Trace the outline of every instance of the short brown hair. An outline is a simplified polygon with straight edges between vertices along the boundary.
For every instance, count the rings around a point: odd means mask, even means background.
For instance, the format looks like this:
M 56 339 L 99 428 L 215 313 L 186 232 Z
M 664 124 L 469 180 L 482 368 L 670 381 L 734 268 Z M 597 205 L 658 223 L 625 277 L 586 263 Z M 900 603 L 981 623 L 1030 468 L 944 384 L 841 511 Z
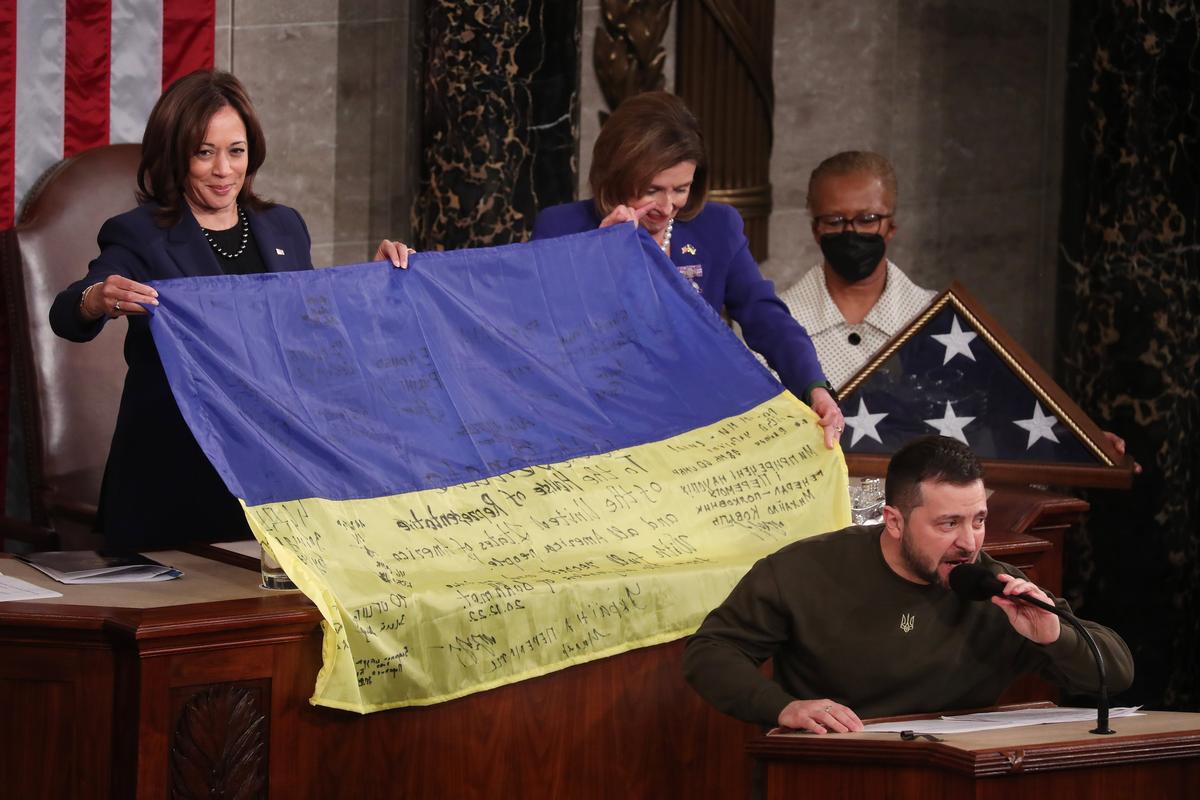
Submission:
M 643 194 L 655 175 L 684 161 L 695 161 L 696 170 L 688 200 L 677 216 L 682 220 L 692 219 L 702 209 L 707 194 L 704 144 L 698 121 L 681 99 L 667 92 L 656 91 L 638 94 L 624 100 L 605 122 L 594 145 L 589 180 L 598 214 L 603 218 L 615 207 Z
M 808 185 L 806 207 L 812 212 L 812 198 L 815 186 L 822 178 L 835 175 L 842 176 L 863 173 L 870 174 L 881 181 L 891 209 L 894 213 L 898 197 L 898 183 L 894 167 L 886 157 L 877 153 L 866 151 L 843 151 L 822 161 L 811 173 Z
M 180 218 L 185 200 L 184 195 L 191 159 L 202 141 L 212 116 L 226 106 L 233 108 L 241 118 L 247 133 L 247 171 L 237 200 L 243 205 L 258 210 L 271 206 L 269 202 L 255 195 L 252 190 L 253 177 L 266 158 L 266 147 L 262 128 L 246 90 L 237 78 L 227 72 L 212 70 L 198 70 L 174 81 L 160 97 L 151 111 L 144 134 L 137 180 L 139 203 L 154 201 L 160 208 L 157 215 L 161 225 L 174 225 Z

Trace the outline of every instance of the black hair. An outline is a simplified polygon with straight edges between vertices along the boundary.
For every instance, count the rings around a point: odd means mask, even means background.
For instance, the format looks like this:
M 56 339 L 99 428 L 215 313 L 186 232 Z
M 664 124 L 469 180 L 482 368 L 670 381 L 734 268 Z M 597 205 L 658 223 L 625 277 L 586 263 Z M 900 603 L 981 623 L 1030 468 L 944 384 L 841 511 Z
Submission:
M 893 455 L 888 466 L 885 487 L 885 504 L 898 508 L 906 519 L 912 509 L 922 504 L 920 484 L 927 481 L 964 486 L 983 480 L 983 468 L 978 458 L 967 445 L 956 439 L 937 435 L 929 435 L 909 442 Z

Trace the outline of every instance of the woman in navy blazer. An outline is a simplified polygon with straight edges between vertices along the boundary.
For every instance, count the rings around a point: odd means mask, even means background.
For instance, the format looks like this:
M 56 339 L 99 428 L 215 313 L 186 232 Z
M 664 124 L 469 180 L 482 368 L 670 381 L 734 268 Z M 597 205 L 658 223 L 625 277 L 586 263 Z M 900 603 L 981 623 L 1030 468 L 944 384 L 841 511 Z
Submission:
M 550 238 L 630 221 L 642 227 L 717 313 L 724 307 L 741 328 L 746 343 L 765 358 L 787 388 L 814 408 L 825 431 L 825 445 L 832 448 L 845 423 L 808 335 L 776 296 L 772 282 L 765 280 L 749 251 L 742 218 L 732 206 L 706 201 L 706 165 L 702 138 L 697 121 L 680 98 L 665 92 L 648 92 L 626 99 L 606 121 L 595 143 L 589 179 L 594 199 L 554 206 L 539 213 L 531 238 Z
M 169 278 L 311 269 L 310 236 L 303 220 L 296 210 L 263 200 L 252 192 L 253 177 L 265 159 L 265 140 L 249 97 L 236 77 L 224 72 L 198 71 L 176 81 L 164 93 L 151 112 L 144 135 L 138 175 L 138 207 L 105 222 L 99 233 L 100 255 L 89 264 L 87 275 L 58 294 L 49 314 L 52 327 L 58 335 L 78 343 L 93 340 L 110 318 L 127 317 L 128 327 L 124 348 L 128 370 L 101 490 L 97 529 L 114 548 L 163 547 L 191 541 L 218 541 L 251 536 L 241 507 L 224 485 L 188 429 L 172 395 L 150 333 L 145 307 L 157 304 L 157 292 L 145 282 Z M 375 256 L 406 267 L 409 250 L 401 243 L 384 240 Z

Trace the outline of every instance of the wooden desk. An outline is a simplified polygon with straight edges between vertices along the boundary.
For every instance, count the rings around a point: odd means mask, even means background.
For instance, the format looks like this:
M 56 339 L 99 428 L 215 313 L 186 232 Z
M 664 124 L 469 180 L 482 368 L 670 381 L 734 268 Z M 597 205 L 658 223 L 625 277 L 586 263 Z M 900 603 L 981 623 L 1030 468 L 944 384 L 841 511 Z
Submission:
M 174 552 L 156 556 L 185 570 L 186 578 L 161 585 L 59 586 L 17 561 L 0 561 L 0 571 L 64 592 L 65 597 L 45 602 L 0 604 L 0 795 L 13 798 L 151 798 L 208 796 L 211 785 L 231 796 L 294 798 L 454 798 L 740 796 L 751 779 L 744 746 L 760 730 L 717 713 L 682 681 L 682 641 L 646 648 L 434 706 L 378 712 L 365 716 L 311 706 L 308 702 L 320 664 L 320 614 L 300 593 L 268 593 L 257 589 L 258 572 Z M 223 596 L 219 601 L 197 602 L 208 592 Z M 238 786 L 261 787 L 244 795 L 232 792 Z
M 1144 716 L 1112 720 L 1116 735 L 1098 736 L 1087 732 L 1096 722 L 1046 725 L 944 736 L 944 742 L 901 741 L 897 734 L 872 734 L 760 736 L 752 741 L 747 751 L 765 767 L 766 798 L 820 797 L 824 800 L 863 797 L 930 800 L 943 800 L 1027 797 L 1058 798 L 1195 798 L 1200 790 L 1200 714 L 1151 712 Z
M 210 786 L 267 786 L 271 796 L 294 798 L 411 798 L 744 796 L 751 774 L 744 746 L 760 731 L 713 711 L 682 681 L 682 641 L 648 648 L 438 705 L 358 716 L 308 704 L 320 664 L 320 613 L 300 594 L 261 591 L 257 572 L 188 554 L 168 554 L 159 558 L 184 569 L 186 578 L 162 584 L 64 587 L 18 562 L 3 560 L 0 571 L 64 592 L 65 597 L 39 603 L 0 603 L 0 776 L 7 798 L 146 797 L 207 795 Z M 1056 517 L 1035 503 L 1024 530 L 991 528 L 989 550 L 1036 575 L 1056 592 L 1061 547 L 1028 531 Z M 1051 696 L 1043 689 L 1012 696 L 1031 700 Z

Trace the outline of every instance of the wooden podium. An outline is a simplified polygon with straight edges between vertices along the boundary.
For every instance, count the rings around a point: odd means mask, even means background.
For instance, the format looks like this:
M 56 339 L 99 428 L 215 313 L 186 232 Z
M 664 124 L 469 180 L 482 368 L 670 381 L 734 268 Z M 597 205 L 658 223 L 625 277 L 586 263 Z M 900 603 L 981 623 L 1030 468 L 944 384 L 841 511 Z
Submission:
M 750 754 L 764 766 L 766 799 L 817 797 L 827 800 L 843 798 L 892 798 L 896 800 L 937 800 L 1021 798 L 1135 798 L 1139 800 L 1195 798 L 1200 790 L 1200 714 L 1149 712 L 1143 716 L 1113 720 L 1114 735 L 1098 736 L 1088 732 L 1096 723 L 1062 723 L 943 736 L 941 743 L 922 740 L 902 741 L 896 733 L 760 736 L 747 747 Z
M 392 710 L 363 716 L 309 705 L 320 664 L 320 614 L 300 593 L 270 593 L 258 588 L 259 572 L 185 552 L 156 556 L 184 570 L 184 579 L 158 584 L 61 586 L 14 559 L 0 559 L 0 571 L 64 593 L 56 600 L 0 604 L 0 796 L 16 798 L 149 798 L 206 796 L 221 788 L 227 797 L 339 798 L 650 797 L 745 797 L 752 773 L 744 748 L 760 731 L 715 712 L 687 686 L 681 674 L 682 641 L 645 648 L 434 706 Z M 1054 592 L 1060 589 L 1062 534 L 1086 508 L 1086 504 L 1052 495 L 1011 495 L 994 495 L 988 550 L 1021 567 Z M 1008 702 L 1050 696 L 1036 685 L 1006 696 Z

